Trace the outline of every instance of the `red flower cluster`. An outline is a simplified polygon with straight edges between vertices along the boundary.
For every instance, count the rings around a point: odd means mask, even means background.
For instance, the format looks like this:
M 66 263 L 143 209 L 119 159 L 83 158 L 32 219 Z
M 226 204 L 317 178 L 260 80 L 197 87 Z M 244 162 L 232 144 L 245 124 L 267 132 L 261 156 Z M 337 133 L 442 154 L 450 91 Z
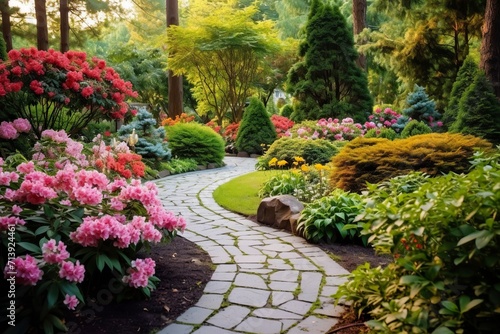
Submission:
M 98 169 L 103 170 L 115 171 L 116 172 L 123 177 L 128 179 L 132 177 L 143 177 L 145 173 L 145 164 L 141 161 L 142 157 L 140 155 L 133 153 L 118 153 L 116 158 L 111 154 L 107 157 L 105 161 L 101 159 L 96 160 L 95 165 Z
M 275 114 L 271 116 L 271 120 L 275 127 L 278 137 L 283 137 L 289 129 L 293 127 L 294 123 L 293 121 L 284 116 L 281 116 Z
M 228 141 L 234 142 L 236 139 L 238 132 L 240 123 L 230 123 L 224 130 L 224 138 Z
M 76 111 L 86 109 L 98 111 L 115 119 L 123 118 L 130 109 L 125 101 L 127 97 L 137 97 L 137 92 L 133 91 L 131 82 L 125 82 L 113 68 L 107 67 L 105 61 L 95 58 L 88 60 L 85 52 L 70 51 L 63 53 L 54 50 L 44 51 L 34 48 L 27 49 L 9 50 L 7 62 L 0 63 L 0 99 L 7 97 L 11 93 L 22 91 L 26 94 L 64 104 Z

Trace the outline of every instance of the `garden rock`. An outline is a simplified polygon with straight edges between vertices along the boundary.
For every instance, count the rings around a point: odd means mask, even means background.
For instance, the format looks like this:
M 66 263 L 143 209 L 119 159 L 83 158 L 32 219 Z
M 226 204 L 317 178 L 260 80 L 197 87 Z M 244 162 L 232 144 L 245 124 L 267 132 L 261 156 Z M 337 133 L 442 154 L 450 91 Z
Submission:
M 279 195 L 276 196 L 264 198 L 259 205 L 257 213 L 257 221 L 270 226 L 274 228 L 288 230 L 297 236 L 297 221 L 300 213 L 304 208 L 303 204 L 296 198 L 290 195 Z

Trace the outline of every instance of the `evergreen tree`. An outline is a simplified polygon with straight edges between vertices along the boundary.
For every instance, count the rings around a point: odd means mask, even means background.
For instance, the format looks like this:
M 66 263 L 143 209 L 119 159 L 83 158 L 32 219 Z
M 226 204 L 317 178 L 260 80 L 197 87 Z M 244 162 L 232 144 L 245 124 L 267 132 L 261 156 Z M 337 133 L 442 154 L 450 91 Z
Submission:
M 157 122 L 153 117 L 151 113 L 144 108 L 141 108 L 132 122 L 126 125 L 123 125 L 117 132 L 122 140 L 127 141 L 130 135 L 133 133 L 137 134 L 138 140 L 134 147 L 135 152 L 145 158 L 151 158 L 161 160 L 169 160 L 171 157 L 171 153 L 167 143 L 164 141 L 165 137 L 165 129 L 162 127 L 156 127 Z
M 275 128 L 271 121 L 264 105 L 258 98 L 254 97 L 250 99 L 250 103 L 243 115 L 235 143 L 237 150 L 241 152 L 246 152 L 249 154 L 263 154 L 263 145 L 270 145 L 276 140 L 277 136 Z
M 422 121 L 426 124 L 432 127 L 434 126 L 434 122 L 442 116 L 436 111 L 436 105 L 434 101 L 430 99 L 426 93 L 424 88 L 420 86 L 415 85 L 414 91 L 408 95 L 406 102 L 408 107 L 402 111 L 403 115 L 407 116 L 413 120 Z
M 442 119 L 445 129 L 449 128 L 456 119 L 459 111 L 459 104 L 460 100 L 464 93 L 473 81 L 478 69 L 476 62 L 469 56 L 465 60 L 457 75 L 456 81 L 454 82 L 447 108 L 446 108 Z
M 492 85 L 486 77 L 484 71 L 478 71 L 472 84 L 467 89 L 460 100 L 459 107 L 459 111 L 456 120 L 450 127 L 450 132 L 459 132 L 464 134 L 468 134 L 484 138 L 496 144 L 500 144 L 500 103 L 496 97 Z
M 303 59 L 294 65 L 288 73 L 288 90 L 299 102 L 295 111 L 302 110 L 308 119 L 315 119 L 323 117 L 333 117 L 338 118 L 351 117 L 358 121 L 363 121 L 371 111 L 373 102 L 367 87 L 367 79 L 365 74 L 356 64 L 358 55 L 354 47 L 352 32 L 337 6 L 324 5 L 318 0 L 313 0 L 305 30 L 305 40 L 300 47 L 299 54 Z

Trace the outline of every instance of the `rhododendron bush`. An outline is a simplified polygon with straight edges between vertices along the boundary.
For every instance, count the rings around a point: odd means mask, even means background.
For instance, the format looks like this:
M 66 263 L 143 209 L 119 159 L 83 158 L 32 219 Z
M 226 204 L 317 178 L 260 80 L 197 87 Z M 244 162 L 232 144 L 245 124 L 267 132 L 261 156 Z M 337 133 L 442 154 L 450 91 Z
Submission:
M 31 319 L 31 326 L 39 322 L 45 332 L 53 326 L 63 330 L 62 308 L 74 309 L 85 300 L 81 288 L 91 289 L 102 284 L 107 284 L 106 277 L 121 276 L 122 284 L 130 289 L 138 289 L 148 296 L 155 287 L 155 263 L 151 258 L 137 259 L 137 253 L 140 249 L 162 241 L 168 241 L 185 228 L 185 220 L 164 209 L 159 198 L 156 184 L 149 182 L 143 183 L 137 177 L 144 175 L 144 166 L 140 156 L 132 153 L 124 142 L 109 146 L 98 136 L 89 147 L 71 139 L 64 131 L 47 130 L 41 133 L 41 140 L 35 145 L 32 160 L 27 160 L 21 156 L 12 156 L 4 160 L 0 158 L 0 236 L 4 244 L 15 243 L 16 249 L 0 255 L 0 263 L 4 278 L 14 280 L 16 285 L 16 301 L 18 308 L 17 319 Z M 6 298 L 2 296 L 2 309 Z
M 137 97 L 137 92 L 132 90 L 132 84 L 123 80 L 113 68 L 107 66 L 104 60 L 96 58 L 88 59 L 84 52 L 70 51 L 63 53 L 54 50 L 44 51 L 32 48 L 8 51 L 8 60 L 0 64 L 0 110 L 3 117 L 9 116 L 8 121 L 19 117 L 28 119 L 36 137 L 40 139 L 41 131 L 48 129 L 64 129 L 72 135 L 76 135 L 91 121 L 101 119 L 123 119 L 129 111 L 129 107 L 125 99 Z

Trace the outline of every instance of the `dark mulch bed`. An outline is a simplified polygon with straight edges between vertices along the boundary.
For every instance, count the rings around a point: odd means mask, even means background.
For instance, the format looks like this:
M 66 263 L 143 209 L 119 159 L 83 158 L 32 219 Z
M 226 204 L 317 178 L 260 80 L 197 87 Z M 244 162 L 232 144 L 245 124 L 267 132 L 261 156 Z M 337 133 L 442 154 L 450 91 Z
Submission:
M 136 300 L 130 300 L 119 303 L 112 302 L 106 305 L 93 304 L 88 302 L 81 310 L 69 316 L 66 320 L 71 333 L 99 334 L 106 333 L 150 333 L 162 329 L 172 322 L 187 309 L 196 303 L 203 293 L 204 287 L 210 279 L 213 272 L 209 255 L 193 243 L 183 238 L 178 236 L 168 245 L 153 246 L 150 256 L 156 261 L 156 275 L 161 281 L 157 290 L 153 291 L 150 299 Z M 319 247 L 332 254 L 336 261 L 347 270 L 351 271 L 361 264 L 369 261 L 373 267 L 387 263 L 388 259 L 383 257 L 377 256 L 371 248 L 348 244 L 340 245 L 320 244 Z M 339 323 L 332 329 L 332 333 L 350 334 L 359 333 L 363 326 L 352 325 L 363 321 L 358 319 L 352 314 L 346 313 Z M 346 326 L 351 326 L 344 329 L 338 329 Z

